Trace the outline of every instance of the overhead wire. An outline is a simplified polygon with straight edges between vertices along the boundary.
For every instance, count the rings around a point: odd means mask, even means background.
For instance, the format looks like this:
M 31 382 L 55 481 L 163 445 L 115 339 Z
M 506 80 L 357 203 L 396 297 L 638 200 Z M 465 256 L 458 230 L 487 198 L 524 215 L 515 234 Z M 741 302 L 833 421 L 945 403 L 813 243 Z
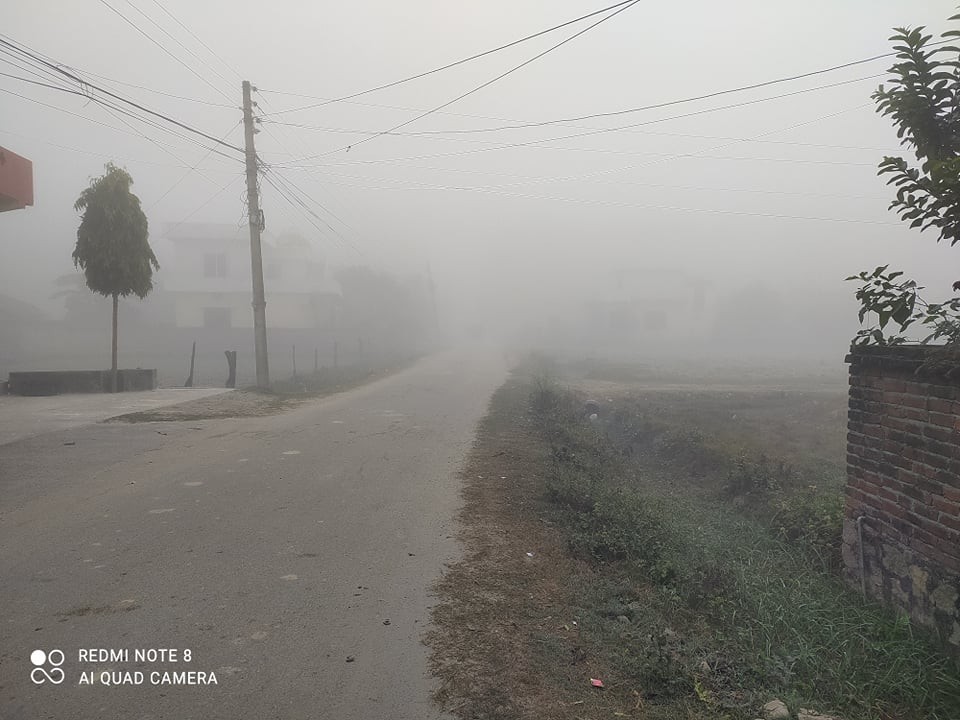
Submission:
M 403 162 L 411 160 L 443 158 L 501 150 L 532 147 L 544 147 L 544 143 L 548 143 L 621 131 L 726 110 L 748 106 L 863 81 L 877 76 L 868 77 L 838 82 L 777 95 L 690 112 L 611 128 L 600 128 L 561 136 L 525 141 L 499 144 L 494 146 L 454 152 L 398 158 L 390 158 L 375 160 L 355 161 L 355 164 Z M 294 167 L 305 161 L 320 159 L 331 153 L 322 154 L 296 159 L 279 165 L 283 167 Z M 548 149 L 561 150 L 566 149 L 553 147 Z
M 61 66 L 32 54 L 29 50 L 24 49 L 0 37 L 0 45 L 10 48 L 25 56 L 37 61 L 55 71 L 77 84 L 83 90 L 92 89 L 100 93 L 162 120 L 237 152 L 244 153 L 243 149 L 221 140 L 213 136 L 165 114 L 148 108 L 143 105 L 101 87 L 82 78 Z M 98 98 L 92 97 L 95 101 Z
M 895 56 L 898 51 L 893 51 L 806 72 L 726 89 L 656 104 L 600 113 L 543 121 L 520 123 L 507 127 L 466 130 L 459 132 L 488 132 L 496 130 L 511 129 L 575 122 L 602 117 L 608 117 L 675 105 L 693 102 L 793 81 L 852 67 Z M 348 101 L 356 97 L 393 86 L 392 83 L 361 92 L 331 99 L 297 93 L 265 89 L 261 89 L 261 92 L 321 100 L 319 104 L 283 110 L 271 114 L 282 115 L 329 104 Z M 938 46 L 950 41 L 929 42 L 928 47 Z M 460 115 L 464 117 L 480 117 L 485 119 L 504 120 L 503 118 L 493 118 L 481 116 Z M 415 79 L 421 75 L 406 79 L 397 83 Z M 437 72 L 450 66 L 446 66 L 430 72 Z M 409 108 L 393 108 L 413 111 Z
M 415 117 L 398 124 L 381 133 L 368 137 L 353 144 L 325 153 L 321 156 L 333 154 L 370 141 L 380 136 L 400 129 L 449 106 L 489 86 L 556 50 L 637 4 L 641 0 L 631 0 L 614 11 L 550 47 L 491 79 L 452 99 Z
M 238 78 L 242 80 L 242 76 L 228 63 L 197 35 L 186 25 L 179 20 L 176 16 L 157 0 L 151 0 L 156 6 L 192 37 L 226 68 Z
M 78 75 L 96 77 L 113 84 L 134 88 L 146 92 L 171 98 L 220 108 L 235 109 L 236 106 L 168 92 L 121 80 L 86 70 L 81 70 L 56 61 L 24 43 L 18 43 L 21 47 L 28 50 L 36 56 L 54 64 L 68 69 Z M 30 72 L 36 76 L 67 83 L 62 75 L 38 63 L 13 52 L 8 48 L 0 47 L 0 54 L 7 56 L 0 59 L 26 72 Z M 26 62 L 29 66 L 25 67 L 20 62 Z M 6 37 L 12 39 L 0 33 L 0 37 Z
M 193 138 L 160 125 L 156 122 L 127 111 L 123 108 L 98 98 L 93 98 L 88 94 L 72 88 L 47 83 L 0 72 L 0 76 L 8 77 L 38 86 L 82 97 L 99 105 L 133 131 L 132 135 L 139 137 L 164 148 L 170 147 L 147 137 L 117 116 L 117 112 L 126 115 L 190 142 L 205 148 L 207 147 Z M 86 117 L 66 110 L 10 91 L 4 90 L 9 93 L 47 107 L 60 110 L 79 117 Z M 211 148 L 209 154 L 216 153 L 231 160 L 235 159 Z M 120 131 L 119 129 L 104 123 L 96 123 L 115 130 Z M 174 156 L 180 163 L 184 162 L 179 158 Z
M 333 99 L 325 99 L 321 102 L 296 108 L 285 109 L 271 114 L 285 114 L 314 108 L 345 101 L 368 94 L 393 87 L 443 71 L 501 51 L 582 21 L 626 5 L 633 4 L 637 0 L 621 0 L 621 1 L 592 12 L 499 46 L 470 56 L 448 64 L 395 81 L 383 84 Z M 293 93 L 276 93 L 278 94 L 293 94 Z
M 318 205 L 328 214 L 346 228 L 353 232 L 357 232 L 354 228 L 333 211 L 325 207 L 318 202 Z M 275 138 L 280 146 L 289 153 L 289 149 L 280 137 Z M 261 121 L 261 128 L 273 137 L 275 137 L 268 127 L 264 127 Z M 264 104 L 269 101 L 264 100 Z M 300 147 L 305 147 L 302 143 Z
M 807 197 L 834 198 L 870 201 L 885 201 L 886 197 L 878 196 L 823 192 L 780 190 L 768 188 L 748 188 L 710 187 L 690 185 L 672 185 L 660 183 L 618 179 L 614 180 L 598 181 L 619 186 L 623 185 L 668 190 L 680 190 L 686 192 L 704 192 L 756 194 Z M 538 182 L 545 179 L 540 177 L 481 170 L 458 168 L 425 167 L 417 169 L 435 172 L 461 173 L 471 175 L 485 175 Z M 388 183 L 404 183 L 407 179 L 395 178 L 375 178 L 364 175 L 353 175 L 340 172 L 324 170 L 324 174 L 337 178 Z M 481 186 L 491 189 L 500 189 L 501 186 Z
M 165 235 L 169 236 L 172 231 L 179 227 L 201 210 L 205 208 L 230 187 L 243 178 L 238 174 L 225 183 L 211 196 L 182 219 L 172 226 L 169 227 L 164 230 Z
M 327 234 L 315 221 L 320 223 L 342 242 L 359 255 L 363 256 L 363 252 L 351 241 L 333 227 L 314 210 L 310 207 L 306 199 L 310 197 L 292 181 L 284 178 L 274 171 L 267 170 L 264 174 L 264 179 L 294 208 L 306 213 L 307 219 L 323 236 Z M 318 206 L 328 212 L 322 205 L 313 200 Z
M 125 162 L 161 167 L 180 169 L 189 169 L 188 164 L 175 164 L 159 162 L 140 158 L 134 158 L 114 155 L 57 143 L 44 139 L 8 130 L 0 130 L 0 134 L 13 136 L 34 142 L 40 143 L 66 151 Z M 216 172 L 234 172 L 219 168 L 211 168 L 207 171 Z
M 215 148 L 208 148 L 207 153 L 200 158 L 197 162 L 187 168 L 187 171 L 178 179 L 164 192 L 158 198 L 154 200 L 149 209 L 151 209 L 157 205 L 180 185 L 185 180 L 193 173 L 197 171 L 198 167 L 204 162 L 215 152 Z M 241 123 L 243 121 L 237 121 L 222 137 L 224 140 L 231 135 Z
M 763 213 L 737 210 L 638 204 L 605 199 L 575 198 L 512 193 L 493 188 L 461 186 L 442 186 L 417 183 L 409 180 L 410 185 L 420 185 L 421 187 L 375 188 L 352 185 L 343 185 L 343 187 L 382 191 L 404 190 L 457 191 L 482 193 L 520 199 L 558 202 L 649 210 L 659 210 L 681 212 L 715 214 L 780 219 L 784 219 L 887 226 L 899 226 L 899 224 L 891 221 L 879 221 L 821 216 L 809 216 L 774 213 Z
M 165 53 L 203 82 L 222 96 L 229 101 L 230 97 L 226 95 L 223 91 L 211 83 L 187 63 L 173 53 L 161 43 L 118 10 L 106 0 L 98 0 L 104 5 L 152 43 L 158 47 Z
M 317 221 L 318 220 L 325 226 L 329 227 L 315 211 L 310 208 L 303 198 L 277 180 L 277 175 L 265 177 L 269 185 L 274 188 L 281 197 L 293 208 L 303 214 L 308 223 L 314 227 L 322 238 L 328 234 Z M 336 231 L 331 228 L 333 234 L 358 255 L 362 257 L 364 253 L 353 243 Z
M 303 197 L 308 197 L 306 193 L 296 186 L 292 181 L 277 177 L 277 183 L 289 185 L 293 187 L 285 187 L 284 190 L 287 194 L 293 197 L 293 204 L 317 219 L 329 228 L 331 232 L 339 235 L 339 233 L 316 213 L 308 207 Z M 152 0 L 155 5 L 159 8 L 191 36 L 225 67 L 237 77 L 241 78 L 240 74 L 205 42 L 184 24 L 164 6 L 156 0 Z M 316 205 L 326 213 L 335 219 L 346 227 L 351 227 L 335 213 L 327 208 L 317 201 L 313 200 Z M 189 172 L 163 195 L 160 199 L 168 194 L 189 174 Z M 221 73 L 217 72 L 217 75 L 225 81 L 227 80 Z M 282 147 L 286 149 L 282 141 L 278 139 Z M 260 185 L 260 177 L 258 174 L 258 190 Z M 190 52 L 187 48 L 177 41 L 184 49 Z M 301 197 L 296 197 L 296 192 L 299 192 Z M 285 197 L 289 202 L 291 197 Z M 190 53 L 195 57 L 197 57 L 194 53 Z M 269 184 L 274 185 L 274 181 Z
M 130 0 L 125 0 L 125 2 L 161 32 L 169 38 L 199 63 L 204 66 L 224 82 L 229 83 L 226 77 L 215 68 L 206 65 L 201 57 L 191 50 L 165 28 L 157 22 L 148 14 L 143 10 L 137 6 Z M 222 94 L 229 99 L 223 92 Z

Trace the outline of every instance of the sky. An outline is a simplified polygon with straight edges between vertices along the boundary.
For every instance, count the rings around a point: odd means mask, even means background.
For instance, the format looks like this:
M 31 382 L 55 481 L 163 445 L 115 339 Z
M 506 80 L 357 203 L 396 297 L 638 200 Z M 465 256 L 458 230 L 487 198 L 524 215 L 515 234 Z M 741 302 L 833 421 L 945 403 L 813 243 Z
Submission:
M 343 101 L 302 109 L 427 71 L 600 9 L 606 3 L 569 0 L 467 3 L 425 1 L 322 3 L 275 0 L 269 4 L 171 0 L 37 0 L 5 7 L 2 34 L 84 74 L 94 82 L 235 146 L 241 146 L 241 78 L 253 82 L 261 121 L 256 147 L 268 166 L 261 200 L 270 232 L 296 231 L 316 242 L 331 264 L 369 264 L 406 273 L 431 269 L 442 298 L 453 308 L 486 308 L 490 313 L 545 312 L 582 293 L 599 293 L 619 270 L 679 269 L 706 279 L 720 293 L 763 284 L 789 299 L 787 324 L 809 312 L 855 330 L 856 305 L 847 275 L 888 262 L 944 296 L 955 278 L 955 251 L 907 228 L 888 208 L 891 194 L 875 170 L 883 154 L 902 154 L 890 121 L 877 115 L 869 95 L 884 78 L 889 58 L 743 92 L 655 109 L 524 128 L 506 126 L 618 112 L 816 71 L 890 52 L 891 27 L 924 25 L 937 34 L 947 29 L 955 2 L 908 0 L 656 2 L 641 1 L 482 89 L 391 134 L 379 134 L 494 79 L 600 19 L 601 15 L 442 72 Z M 74 271 L 70 257 L 79 219 L 72 202 L 109 159 L 129 169 L 151 225 L 151 241 L 164 262 L 163 226 L 183 222 L 243 223 L 242 156 L 227 147 L 226 158 L 209 152 L 209 141 L 110 113 L 95 102 L 0 75 L 0 144 L 34 161 L 36 206 L 0 216 L 0 291 L 57 313 L 53 279 Z M 297 190 L 314 215 L 287 201 L 266 178 Z M 0 72 L 35 79 L 0 55 Z

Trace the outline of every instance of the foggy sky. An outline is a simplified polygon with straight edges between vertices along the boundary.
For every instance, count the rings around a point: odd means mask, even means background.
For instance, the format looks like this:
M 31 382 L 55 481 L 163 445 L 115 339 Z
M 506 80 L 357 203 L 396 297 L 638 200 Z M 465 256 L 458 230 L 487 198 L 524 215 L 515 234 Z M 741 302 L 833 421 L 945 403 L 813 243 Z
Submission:
M 406 272 L 431 267 L 442 298 L 452 308 L 485 308 L 493 314 L 547 306 L 577 288 L 595 288 L 620 267 L 679 267 L 731 290 L 760 281 L 789 295 L 809 292 L 819 312 L 855 329 L 854 287 L 843 276 L 891 262 L 943 297 L 956 277 L 956 251 L 910 229 L 886 209 L 892 194 L 875 172 L 884 153 L 901 154 L 890 121 L 877 115 L 869 97 L 881 78 L 617 132 L 514 148 L 465 153 L 472 150 L 646 121 L 883 73 L 892 62 L 888 59 L 771 87 L 648 112 L 536 128 L 470 135 L 384 136 L 313 161 L 314 169 L 278 171 L 345 222 L 327 219 L 358 251 L 330 232 L 322 234 L 265 183 L 262 201 L 270 231 L 296 230 L 313 239 L 333 264 L 369 263 Z M 272 113 L 314 102 L 289 93 L 335 98 L 427 70 L 600 8 L 604 2 L 409 2 L 315 3 L 278 0 L 267 4 L 164 0 L 163 5 L 227 62 L 219 63 L 151 0 L 109 1 L 222 92 L 198 79 L 98 1 L 37 0 L 5 7 L 1 33 L 71 66 L 115 80 L 232 107 L 198 104 L 103 80 L 104 85 L 210 133 L 240 146 L 240 76 L 257 85 L 261 112 Z M 924 24 L 939 35 L 956 5 L 951 1 L 871 0 L 794 3 L 760 1 L 641 3 L 542 58 L 447 109 L 404 128 L 403 132 L 471 129 L 512 123 L 463 115 L 531 122 L 610 111 L 662 102 L 815 70 L 888 52 L 891 26 Z M 242 163 L 211 155 L 162 200 L 161 196 L 208 152 L 192 143 L 128 119 L 133 129 L 87 100 L 0 77 L 0 87 L 113 126 L 122 132 L 0 92 L 0 144 L 34 161 L 36 206 L 0 216 L 0 291 L 57 312 L 52 280 L 73 270 L 70 257 L 79 220 L 71 204 L 109 158 L 130 170 L 151 224 L 151 240 L 163 261 L 162 224 L 181 221 L 235 223 L 243 221 Z M 256 142 L 264 160 L 277 164 L 329 152 L 368 136 L 330 130 L 380 131 L 451 99 L 527 59 L 587 24 L 583 23 L 453 69 L 350 101 L 266 118 L 326 128 L 311 131 L 265 122 Z M 134 9 L 142 10 L 208 63 L 202 66 Z

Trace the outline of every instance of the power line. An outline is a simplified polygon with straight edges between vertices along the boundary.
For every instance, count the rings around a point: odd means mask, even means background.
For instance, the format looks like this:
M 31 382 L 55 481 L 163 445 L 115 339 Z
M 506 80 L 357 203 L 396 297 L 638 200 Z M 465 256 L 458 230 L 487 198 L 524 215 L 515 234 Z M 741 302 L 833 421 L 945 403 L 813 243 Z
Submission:
M 185 68 L 203 82 L 229 101 L 230 99 L 223 91 L 212 84 L 202 76 L 188 64 L 171 52 L 148 33 L 143 30 L 137 25 L 105 0 L 100 0 L 100 2 L 123 20 L 174 60 Z
M 220 61 L 222 65 L 235 75 L 238 79 L 242 79 L 242 76 L 228 63 L 200 38 L 187 26 L 185 25 L 164 6 L 157 0 L 151 0 L 154 4 L 192 37 L 210 53 L 215 58 Z
M 217 102 L 172 93 L 143 86 L 138 84 L 120 80 L 89 71 L 84 71 L 83 74 L 98 78 L 114 84 L 137 89 L 147 92 L 171 98 L 214 107 L 233 110 L 237 109 L 237 105 Z
M 545 121 L 523 123 L 496 127 L 429 131 L 423 131 L 423 134 L 465 134 L 495 132 L 507 130 L 522 129 L 577 122 L 593 119 L 618 116 L 679 105 L 713 98 L 729 94 L 767 87 L 773 85 L 802 79 L 850 67 L 883 58 L 890 54 L 865 59 L 793 76 L 685 98 L 620 110 Z M 856 79 L 817 87 L 817 90 L 860 81 L 882 77 L 882 73 Z M 786 94 L 774 97 L 785 97 Z
M 719 111 L 743 107 L 845 85 L 879 77 L 880 75 L 854 79 L 742 102 L 651 120 L 616 127 L 596 129 L 562 136 L 527 141 L 502 144 L 489 147 L 447 153 L 399 158 L 389 158 L 380 160 L 356 161 L 356 164 L 387 162 L 400 162 L 410 160 L 431 159 L 458 156 L 499 150 L 529 147 L 546 147 L 543 143 L 548 143 L 633 129 L 639 127 L 692 117 Z M 280 166 L 293 167 L 298 163 L 321 158 L 332 153 L 329 152 L 294 160 Z M 549 148 L 548 149 L 564 150 L 567 148 Z
M 718 140 L 738 140 L 749 142 L 834 149 L 857 150 L 865 150 L 889 153 L 897 150 L 872 146 L 827 144 L 790 141 L 757 140 L 725 136 L 650 131 L 627 129 L 620 132 L 643 135 Z M 371 134 L 378 131 L 365 131 L 342 128 L 333 128 L 275 120 L 271 118 L 263 118 L 263 123 L 300 129 L 313 130 L 323 132 L 350 134 Z M 495 120 L 503 122 L 525 123 L 530 121 L 485 115 L 438 111 L 436 114 L 472 119 Z M 373 103 L 355 102 L 347 102 L 358 106 L 417 113 L 426 112 L 421 108 Z M 447 134 L 454 131 L 412 131 L 392 134 L 403 137 L 424 137 Z M 571 128 L 588 130 L 601 129 L 595 127 L 570 125 Z M 492 144 L 497 141 L 472 141 Z M 456 139 L 439 137 L 437 139 L 454 140 Z M 271 91 L 258 90 L 262 93 Z M 286 153 L 293 158 L 293 153 Z M 876 75 L 869 78 L 880 77 Z
M 200 158 L 196 163 L 189 167 L 186 172 L 167 189 L 160 197 L 153 201 L 151 208 L 155 207 L 159 203 L 172 192 L 204 162 L 215 152 L 215 148 L 209 148 L 207 153 Z M 224 135 L 222 139 L 225 139 L 241 124 L 242 120 L 238 120 Z
M 55 105 L 52 105 L 4 88 L 0 88 L 0 92 L 6 93 L 34 103 L 90 122 L 120 133 L 136 137 L 143 138 L 142 133 L 129 131 L 80 114 Z
M 887 200 L 881 196 L 876 196 L 823 192 L 798 191 L 750 188 L 711 187 L 682 185 L 673 185 L 618 179 L 616 180 L 599 181 L 620 186 L 634 186 L 654 189 L 717 193 L 736 193 L 770 195 L 860 200 L 876 202 Z M 551 179 L 541 177 L 459 168 L 426 167 L 417 169 L 436 172 L 464 173 L 470 175 L 487 175 L 529 181 L 531 184 Z M 325 175 L 337 178 L 384 183 L 400 184 L 418 181 L 395 178 L 377 178 L 361 175 L 324 171 Z M 503 186 L 482 186 L 475 189 L 501 190 L 512 185 Z M 448 186 L 436 186 L 441 189 Z
M 0 44 L 36 61 L 61 74 L 77 84 L 82 89 L 90 88 L 133 107 L 213 142 L 243 154 L 243 149 L 226 142 L 162 113 L 150 109 L 142 105 L 103 88 L 79 77 L 72 72 L 51 62 L 36 56 L 18 45 L 0 38 Z
M 65 93 L 82 97 L 95 103 L 128 127 L 132 132 L 123 130 L 117 127 L 71 111 L 64 108 L 46 103 L 41 101 L 1 87 L 0 92 L 4 92 L 45 107 L 78 117 L 118 132 L 140 138 L 164 148 L 171 147 L 147 136 L 122 119 L 118 117 L 116 113 L 120 113 L 150 126 L 208 150 L 235 163 L 236 159 L 214 148 L 210 148 L 194 138 L 162 125 L 155 121 L 132 112 L 123 107 L 109 102 L 105 100 L 71 88 L 43 83 L 23 78 L 15 78 L 28 82 Z M 183 162 L 180 158 L 176 158 L 179 162 Z
M 174 225 L 164 230 L 164 235 L 168 236 L 173 231 L 211 203 L 230 187 L 238 181 L 242 179 L 242 175 L 236 175 L 224 184 L 211 196 L 182 219 Z
M 637 4 L 641 0 L 631 0 L 615 11 L 541 52 L 495 77 L 452 99 L 440 105 L 413 118 L 394 126 L 386 131 L 359 141 L 353 145 L 360 145 L 370 141 L 381 135 L 388 134 L 417 121 L 429 115 L 453 104 L 485 88 L 541 58 L 594 28 Z M 349 145 L 342 148 L 322 154 L 327 155 L 349 149 L 354 146 Z
M 43 82 L 7 73 L 0 72 L 0 76 L 10 78 L 27 83 L 46 88 L 52 89 L 86 97 L 84 93 L 61 86 Z
M 113 84 L 134 88 L 147 92 L 175 99 L 216 107 L 228 109 L 237 109 L 234 104 L 226 104 L 172 93 L 117 79 L 87 70 L 81 70 L 56 61 L 24 43 L 18 43 L 23 48 L 28 50 L 36 56 L 59 66 L 64 67 L 80 75 L 95 77 Z M 34 64 L 30 66 L 35 75 L 41 72 L 46 76 L 61 78 L 63 77 L 46 67 Z M 9 56 L 3 60 L 23 70 L 27 69 L 15 63 L 11 58 L 15 58 L 19 61 L 24 60 L 21 56 L 13 54 L 9 49 L 0 48 L 0 52 Z M 0 33 L 0 36 L 12 40 L 9 36 Z
M 309 206 L 304 198 L 310 197 L 293 182 L 284 178 L 274 171 L 269 171 L 264 174 L 264 179 L 294 208 L 306 213 L 307 219 L 321 234 L 325 234 L 323 229 L 314 220 L 318 221 L 334 235 L 355 252 L 362 256 L 363 254 L 356 245 L 349 240 L 333 227 Z M 313 202 L 325 212 L 330 212 L 314 199 Z
M 870 146 L 844 145 L 789 141 L 764 140 L 731 136 L 721 136 L 697 134 L 631 130 L 625 130 L 621 132 L 649 136 L 687 138 L 710 140 L 726 140 L 753 143 L 829 149 L 858 150 L 889 153 L 896 152 L 896 149 Z M 264 120 L 264 130 L 268 123 L 292 128 L 337 134 L 374 134 L 378 132 L 345 128 L 324 127 Z M 408 137 L 438 141 L 484 144 L 486 145 L 497 144 L 496 140 L 468 140 L 461 138 L 453 138 L 433 135 L 429 133 L 400 132 L 390 134 L 397 137 Z M 613 150 L 598 148 L 551 148 L 547 146 L 536 146 L 545 149 L 560 149 L 576 151 L 624 154 L 644 154 L 631 151 Z M 269 154 L 295 156 L 289 152 L 282 153 L 269 152 Z
M 674 160 L 696 158 L 700 157 L 711 158 L 706 153 L 725 148 L 736 144 L 740 141 L 732 141 L 694 152 L 673 154 L 666 157 L 639 165 L 596 171 L 583 174 L 552 178 L 552 182 L 563 182 L 574 180 L 590 179 L 598 176 L 635 169 Z M 756 137 L 760 138 L 805 126 L 865 107 L 861 105 L 855 107 L 819 116 L 809 120 L 762 133 Z M 819 164 L 842 165 L 856 165 L 870 167 L 874 167 L 874 163 L 847 163 L 835 161 L 824 161 L 804 159 L 793 159 L 789 162 Z M 738 158 L 723 158 L 727 159 L 740 159 Z
M 663 118 L 639 124 L 644 125 L 654 124 L 682 118 L 745 106 L 805 93 L 816 91 L 876 78 L 881 75 L 875 75 L 821 86 L 746 102 L 706 109 L 692 113 Z M 302 129 L 334 133 L 376 135 L 380 131 L 357 130 L 341 128 L 329 128 L 271 120 L 265 120 L 265 123 L 281 125 Z M 448 140 L 462 142 L 474 142 L 490 144 L 496 141 L 473 141 L 442 137 L 447 131 L 425 132 L 389 133 L 401 137 L 421 137 L 437 140 Z M 630 132 L 637 125 L 633 125 L 621 128 L 590 128 L 591 132 L 583 135 L 620 131 Z M 710 136 L 684 135 L 688 137 L 700 137 L 706 139 L 720 139 L 747 142 L 751 141 L 764 142 L 748 138 L 712 138 Z M 840 148 L 852 146 L 819 145 L 810 143 L 791 143 L 784 142 L 775 144 L 788 144 L 821 147 Z M 503 147 L 525 146 L 526 142 L 517 145 L 501 146 L 492 149 Z M 314 159 L 323 155 L 301 158 L 301 160 Z M 580 137 L 580 134 L 553 139 L 566 139 L 566 137 Z M 856 148 L 883 151 L 885 149 L 873 148 Z M 583 149 L 601 152 L 605 152 L 601 149 Z M 550 142 L 552 139 L 548 139 L 534 142 Z
M 108 159 L 113 159 L 123 162 L 179 169 L 189 169 L 189 166 L 185 164 L 175 164 L 158 162 L 139 158 L 133 158 L 117 156 L 113 155 L 56 143 L 45 139 L 31 136 L 7 130 L 0 130 L 0 134 L 8 135 L 43 144 L 63 150 Z M 235 172 L 222 169 L 212 169 L 216 172 Z M 119 127 L 114 129 L 119 131 Z
M 127 4 L 131 7 L 155 27 L 172 40 L 183 50 L 187 53 L 199 63 L 205 64 L 202 58 L 186 46 L 177 38 L 168 31 L 151 17 L 146 12 L 135 5 L 130 0 L 126 0 Z M 224 82 L 230 85 L 230 83 L 224 75 L 214 68 L 210 67 L 207 68 Z
M 361 189 L 385 191 L 423 190 L 434 191 L 438 190 L 472 192 L 521 199 L 617 207 L 678 212 L 715 214 L 780 219 L 785 219 L 871 225 L 898 226 L 900 224 L 889 221 L 878 221 L 820 216 L 810 216 L 703 208 L 637 204 L 610 200 L 532 195 L 505 192 L 498 189 L 463 186 L 434 186 L 410 182 L 421 187 L 378 188 L 364 187 L 353 185 L 341 185 Z
M 802 79 L 864 64 L 897 55 L 894 51 L 807 72 L 727 89 L 653 105 L 595 114 L 546 121 L 527 123 L 500 129 L 514 129 L 514 127 L 533 127 L 554 124 L 576 122 L 581 120 L 619 115 L 650 109 L 691 102 Z M 263 92 L 319 100 L 320 103 L 283 110 L 268 114 L 273 115 L 281 115 L 322 106 L 328 104 L 341 102 L 423 76 L 419 75 L 389 84 L 380 86 L 358 93 L 331 99 L 299 93 L 273 90 L 260 90 Z M 950 41 L 940 41 L 927 45 L 930 47 L 943 44 Z M 462 115 L 464 117 L 476 117 L 499 120 L 503 119 L 480 116 Z M 454 66 L 450 65 L 423 74 L 429 74 Z M 470 132 L 484 132 L 493 130 L 479 129 Z M 391 109 L 398 109 L 416 111 L 412 109 L 395 107 Z M 473 58 L 468 58 L 459 62 L 465 62 Z M 615 6 L 597 12 L 604 12 Z
M 270 114 L 285 114 L 315 108 L 334 103 L 341 102 L 381 90 L 393 87 L 446 70 L 471 61 L 509 48 L 590 18 L 617 8 L 635 3 L 638 0 L 622 0 L 622 1 L 579 17 L 537 32 L 503 45 L 433 69 L 395 81 L 333 99 L 325 99 L 321 102 L 305 106 L 278 111 Z M 293 93 L 278 93 L 276 94 L 293 94 Z

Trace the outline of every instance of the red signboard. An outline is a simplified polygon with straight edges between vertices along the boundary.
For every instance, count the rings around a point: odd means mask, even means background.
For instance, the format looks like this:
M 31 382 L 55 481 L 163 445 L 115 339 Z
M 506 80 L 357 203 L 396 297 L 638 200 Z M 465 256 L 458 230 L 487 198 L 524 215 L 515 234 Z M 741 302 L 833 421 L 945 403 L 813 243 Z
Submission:
M 34 201 L 33 190 L 33 173 L 32 162 L 0 146 L 0 211 L 19 209 L 33 205 Z

